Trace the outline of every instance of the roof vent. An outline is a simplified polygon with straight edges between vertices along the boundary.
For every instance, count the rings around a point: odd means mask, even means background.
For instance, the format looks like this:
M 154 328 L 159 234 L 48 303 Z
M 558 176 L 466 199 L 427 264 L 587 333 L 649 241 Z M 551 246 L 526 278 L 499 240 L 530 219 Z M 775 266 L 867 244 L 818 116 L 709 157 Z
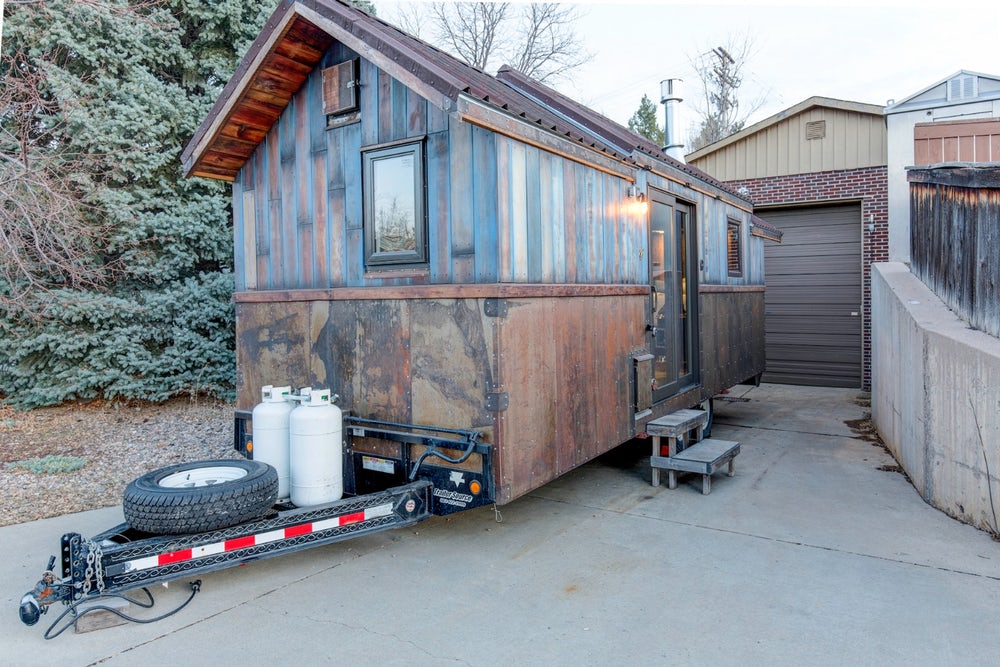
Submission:
M 976 98 L 978 95 L 978 77 L 971 75 L 967 75 L 963 74 L 955 77 L 947 82 L 947 100 L 951 101 Z
M 817 121 L 811 121 L 806 123 L 806 140 L 823 139 L 826 135 L 826 120 L 819 120 Z

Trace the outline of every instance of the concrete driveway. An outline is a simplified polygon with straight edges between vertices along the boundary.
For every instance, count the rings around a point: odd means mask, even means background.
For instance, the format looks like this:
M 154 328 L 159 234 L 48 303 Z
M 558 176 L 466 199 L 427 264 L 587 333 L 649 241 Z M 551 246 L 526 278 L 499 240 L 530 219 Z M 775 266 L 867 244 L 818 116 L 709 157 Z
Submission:
M 7 611 L 0 629 L 0 655 L 4 664 L 141 665 L 273 663 L 387 665 L 647 665 L 673 664 L 1000 665 L 1000 542 L 925 505 L 901 473 L 891 471 L 892 458 L 846 425 L 869 411 L 857 391 L 768 385 L 738 388 L 731 396 L 750 400 L 719 403 L 714 436 L 742 442 L 734 478 L 716 475 L 711 495 L 702 496 L 698 478 L 686 478 L 676 490 L 651 487 L 646 451 L 616 451 L 501 509 L 502 524 L 488 508 L 431 520 L 410 529 L 375 535 L 205 575 L 201 593 L 182 612 L 151 625 L 126 625 L 44 641 L 43 631 L 62 607 L 56 607 L 33 628 L 16 620 L 19 597 L 34 584 L 65 531 L 95 534 L 122 520 L 117 507 L 0 529 L 0 588 Z M 187 597 L 183 580 L 154 591 L 160 613 Z

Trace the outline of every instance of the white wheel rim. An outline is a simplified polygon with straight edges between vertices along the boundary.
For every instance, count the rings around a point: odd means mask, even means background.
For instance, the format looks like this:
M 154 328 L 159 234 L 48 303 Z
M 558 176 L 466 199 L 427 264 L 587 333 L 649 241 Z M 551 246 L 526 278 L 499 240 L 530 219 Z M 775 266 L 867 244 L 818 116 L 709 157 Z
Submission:
M 167 476 L 159 481 L 159 486 L 167 488 L 190 488 L 211 486 L 240 479 L 247 475 L 247 471 L 241 468 L 225 466 L 212 466 L 214 467 L 196 468 L 182 470 Z

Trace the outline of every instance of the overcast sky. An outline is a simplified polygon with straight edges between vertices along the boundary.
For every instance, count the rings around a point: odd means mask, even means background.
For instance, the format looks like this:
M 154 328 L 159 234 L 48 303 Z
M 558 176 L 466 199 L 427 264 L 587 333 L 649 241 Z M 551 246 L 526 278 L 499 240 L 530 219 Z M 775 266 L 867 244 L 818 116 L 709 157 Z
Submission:
M 874 1 L 843 0 L 835 5 L 812 2 L 731 2 L 727 4 L 703 4 L 640 0 L 636 2 L 578 2 L 584 15 L 575 27 L 594 58 L 556 88 L 624 125 L 639 105 L 643 93 L 658 103 L 660 79 L 683 78 L 682 91 L 687 107 L 701 92 L 689 59 L 725 43 L 730 36 L 749 34 L 756 46 L 746 68 L 742 99 L 764 101 L 750 119 L 751 124 L 815 95 L 882 105 L 889 99 L 902 99 L 962 69 L 1000 76 L 1000 2 L 942 0 L 933 4 L 916 0 Z M 680 119 L 684 137 L 693 115 L 688 107 Z M 380 13 L 390 14 L 392 2 L 376 2 Z

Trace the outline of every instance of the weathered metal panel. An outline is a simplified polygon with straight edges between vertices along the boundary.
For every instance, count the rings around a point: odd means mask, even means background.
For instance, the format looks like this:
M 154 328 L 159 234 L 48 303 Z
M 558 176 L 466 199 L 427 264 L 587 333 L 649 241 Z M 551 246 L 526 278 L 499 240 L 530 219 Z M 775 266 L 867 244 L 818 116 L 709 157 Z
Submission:
M 694 206 L 695 214 L 695 232 L 698 238 L 699 284 L 740 286 L 764 284 L 763 244 L 759 238 L 751 236 L 748 232 L 751 214 L 720 199 L 689 188 L 670 180 L 652 174 L 647 177 L 647 185 L 669 192 L 681 201 Z M 741 221 L 743 229 L 744 249 L 745 269 L 740 277 L 728 275 L 726 233 L 729 218 Z M 646 270 L 644 261 L 642 270 Z
M 446 167 L 449 187 L 446 191 L 449 198 L 444 208 L 436 218 L 448 223 L 444 216 L 451 216 L 451 246 L 448 251 L 453 260 L 453 278 L 455 283 L 468 283 L 475 282 L 475 228 L 473 195 L 476 169 L 470 167 L 473 162 L 473 127 L 455 120 L 450 123 L 447 135 L 450 162 Z
M 646 245 L 644 215 L 626 206 L 626 189 L 628 182 L 621 178 L 521 143 L 500 135 L 497 140 L 498 212 L 499 271 L 501 281 L 543 283 L 633 284 L 646 281 L 643 253 Z
M 491 430 L 491 418 L 485 407 L 485 397 L 493 376 L 493 321 L 483 314 L 480 300 L 415 299 L 409 300 L 318 300 L 237 303 L 238 363 L 241 369 L 237 406 L 246 410 L 259 401 L 259 388 L 267 383 L 330 387 L 337 394 L 344 409 L 369 418 L 431 424 L 444 427 L 481 428 Z
M 750 288 L 714 287 L 701 290 L 699 294 L 699 317 L 701 333 L 701 355 L 702 384 L 711 394 L 758 375 L 765 370 L 764 337 L 764 313 L 765 293 L 763 288 Z
M 430 282 L 449 282 L 453 274 L 452 262 L 453 254 L 452 228 L 449 223 L 452 218 L 451 207 L 452 200 L 449 186 L 450 174 L 450 150 L 449 133 L 439 132 L 426 137 L 426 182 L 427 218 L 428 228 L 427 241 L 429 252 Z
M 498 227 L 499 193 L 497 151 L 497 136 L 492 132 L 473 126 L 472 133 L 472 163 L 474 167 L 473 187 L 466 190 L 466 197 L 472 197 L 474 216 L 473 220 L 475 245 L 475 282 L 481 283 L 494 282 L 499 279 L 498 261 L 499 253 Z M 453 210 L 453 222 L 455 214 Z
M 645 342 L 645 294 L 593 294 L 590 287 L 579 296 L 553 295 L 503 299 L 507 308 L 494 316 L 486 315 L 485 299 L 310 299 L 269 302 L 237 299 L 239 386 L 238 408 L 249 409 L 259 400 L 259 388 L 267 383 L 329 387 L 340 396 L 343 409 L 366 417 L 447 427 L 481 429 L 496 447 L 498 499 L 501 504 L 531 490 L 626 441 L 634 435 L 631 383 L 634 353 Z M 492 414 L 487 408 L 487 394 L 501 391 L 510 399 L 506 409 Z
M 497 441 L 502 451 L 502 464 L 498 479 L 498 494 L 504 503 L 537 487 L 628 440 L 634 435 L 630 388 L 634 351 L 644 345 L 646 296 L 591 296 L 564 298 L 508 299 L 508 315 L 497 320 L 498 381 L 509 397 L 509 409 L 498 414 Z

